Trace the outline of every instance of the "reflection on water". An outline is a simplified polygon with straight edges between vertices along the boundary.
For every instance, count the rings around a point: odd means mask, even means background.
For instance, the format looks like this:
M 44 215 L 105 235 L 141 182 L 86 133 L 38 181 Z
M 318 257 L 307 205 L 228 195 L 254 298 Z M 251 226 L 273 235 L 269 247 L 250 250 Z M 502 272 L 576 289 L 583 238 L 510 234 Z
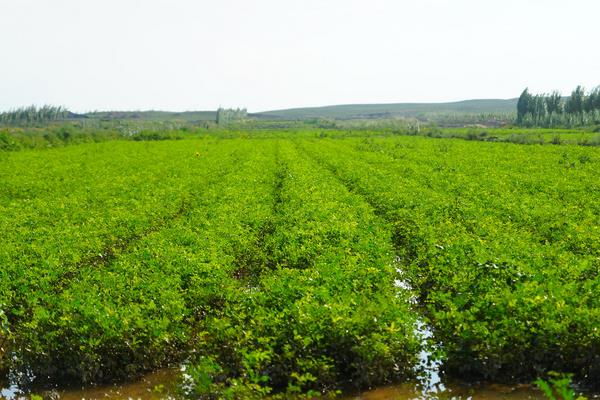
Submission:
M 357 395 L 346 397 L 345 400 L 398 400 L 429 399 L 433 400 L 437 399 L 441 400 L 460 399 L 466 400 L 470 399 L 497 400 L 505 399 L 510 400 L 524 400 L 531 399 L 540 400 L 545 398 L 541 392 L 528 385 L 508 386 L 501 385 L 469 386 L 450 385 L 434 393 L 431 392 L 424 395 L 421 389 L 417 386 L 410 384 L 402 384 L 374 389 Z
M 146 400 L 177 399 L 177 394 L 178 370 L 174 369 L 163 369 L 147 375 L 140 380 L 136 382 L 121 384 L 97 386 L 91 386 L 79 388 L 44 390 L 32 391 L 44 399 L 59 400 L 82 400 L 107 399 L 111 400 L 124 399 L 141 399 Z M 1 390 L 0 399 L 14 400 L 30 399 L 15 384 Z
M 20 385 L 32 381 L 34 375 L 29 372 L 21 372 L 9 371 L 7 378 L 9 383 L 5 385 L 0 385 L 0 398 L 9 400 L 22 398 L 23 392 Z
M 164 369 L 148 375 L 138 382 L 126 384 L 92 388 L 86 388 L 77 390 L 59 391 L 57 399 L 65 400 L 98 399 L 146 399 L 150 400 L 169 399 L 176 399 L 176 385 L 178 374 L 178 370 L 174 369 Z
M 440 351 L 440 346 L 434 339 L 432 330 L 421 317 L 417 317 L 416 323 L 414 329 L 415 335 L 419 339 L 421 346 L 418 363 L 414 368 L 417 378 L 416 389 L 417 387 L 420 399 L 433 398 L 438 393 L 443 393 L 446 388 L 440 376 L 440 372 L 442 365 L 442 361 L 436 357 L 436 352 Z M 394 262 L 399 277 L 395 280 L 395 286 L 400 289 L 413 293 L 413 289 L 407 279 L 404 278 L 404 273 L 402 267 L 402 259 L 396 255 Z M 413 307 L 417 308 L 418 304 L 417 298 L 413 295 L 409 300 Z
M 416 385 L 422 398 L 429 398 L 435 394 L 444 392 L 446 388 L 440 376 L 440 371 L 442 364 L 441 360 L 435 358 L 434 353 L 436 349 L 436 345 L 433 341 L 433 334 L 429 326 L 418 318 L 415 330 L 421 342 L 422 346 L 419 356 L 419 362 L 415 368 L 418 382 Z
M 540 400 L 545 399 L 542 393 L 530 385 L 516 385 L 512 386 L 491 384 L 487 385 L 462 385 L 456 384 L 436 385 L 434 390 L 424 390 L 422 382 L 417 383 L 407 383 L 377 388 L 367 391 L 350 395 L 342 396 L 340 400 L 452 400 L 456 399 L 467 400 L 475 399 L 490 400 Z M 138 382 L 117 385 L 95 386 L 83 388 L 60 389 L 41 391 L 33 391 L 44 399 L 53 400 L 89 400 L 100 399 L 107 400 L 136 399 L 153 400 L 178 398 L 177 384 L 181 371 L 176 369 L 165 369 L 147 375 Z M 30 399 L 15 387 L 2 389 L 0 399 L 15 400 Z M 587 398 L 600 398 L 589 393 Z
M 21 392 L 18 387 L 19 386 L 13 385 L 12 384 L 8 386 L 0 389 L 0 399 L 4 399 L 11 400 L 17 398 L 17 396 L 21 394 Z

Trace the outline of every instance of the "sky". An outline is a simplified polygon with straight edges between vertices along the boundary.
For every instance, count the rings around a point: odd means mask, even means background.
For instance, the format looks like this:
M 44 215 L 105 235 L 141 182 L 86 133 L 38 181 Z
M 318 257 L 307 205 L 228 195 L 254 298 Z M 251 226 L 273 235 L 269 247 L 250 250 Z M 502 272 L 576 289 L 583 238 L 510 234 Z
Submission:
M 0 111 L 31 104 L 63 105 L 76 113 L 97 110 L 208 110 L 220 107 L 244 107 L 253 112 L 294 107 L 360 103 L 439 102 L 478 98 L 515 98 L 527 86 L 534 93 L 556 89 L 567 95 L 579 83 L 589 89 L 600 84 L 600 61 L 598 25 L 600 1 L 589 0 L 184 0 L 0 0 Z

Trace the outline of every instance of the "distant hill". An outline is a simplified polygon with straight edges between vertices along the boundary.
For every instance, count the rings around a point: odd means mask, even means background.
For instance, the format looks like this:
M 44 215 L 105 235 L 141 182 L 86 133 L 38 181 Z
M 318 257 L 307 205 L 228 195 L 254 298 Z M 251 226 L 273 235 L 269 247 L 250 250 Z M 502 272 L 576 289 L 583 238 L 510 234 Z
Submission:
M 325 119 L 383 119 L 403 117 L 413 118 L 418 117 L 426 119 L 445 114 L 467 114 L 471 115 L 490 114 L 502 114 L 515 113 L 517 99 L 480 99 L 441 103 L 402 103 L 380 104 L 358 104 L 336 105 L 316 107 L 296 108 L 249 113 L 248 117 L 264 120 L 303 120 L 324 118 Z M 187 122 L 216 121 L 216 111 L 196 111 L 174 112 L 150 110 L 148 111 L 110 111 L 94 112 L 78 115 L 73 114 L 70 118 L 88 118 L 110 120 L 134 120 L 157 121 L 177 120 Z
M 359 104 L 335 105 L 318 107 L 296 108 L 268 111 L 250 114 L 251 116 L 263 119 L 288 119 L 295 120 L 321 118 L 340 119 L 369 119 L 403 117 L 425 117 L 432 114 L 464 114 L 515 113 L 517 100 L 516 99 L 485 99 L 440 103 L 403 103 L 381 104 Z

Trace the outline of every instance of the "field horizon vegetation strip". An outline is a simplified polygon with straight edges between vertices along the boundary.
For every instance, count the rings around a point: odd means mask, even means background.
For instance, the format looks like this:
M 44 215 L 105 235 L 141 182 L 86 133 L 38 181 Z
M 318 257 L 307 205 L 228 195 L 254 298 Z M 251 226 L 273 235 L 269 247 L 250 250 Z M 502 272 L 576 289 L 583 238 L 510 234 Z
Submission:
M 337 137 L 363 137 L 422 136 L 443 139 L 462 139 L 470 141 L 504 142 L 528 145 L 578 145 L 588 147 L 600 147 L 600 125 L 546 128 L 515 126 L 492 127 L 478 124 L 460 123 L 456 126 L 447 126 L 421 122 L 416 119 L 378 119 L 334 120 L 314 119 L 316 120 L 284 121 L 241 120 L 220 124 L 205 121 L 200 124 L 183 121 L 127 120 L 103 121 L 99 120 L 66 122 L 62 121 L 48 123 L 38 126 L 10 126 L 0 127 L 0 161 L 9 152 L 33 149 L 40 150 L 90 143 L 99 143 L 109 141 L 159 141 L 168 140 L 242 138 L 281 138 L 292 134 L 298 137 L 310 138 Z
M 340 391 L 414 379 L 423 343 L 416 330 L 417 319 L 425 319 L 442 354 L 444 374 L 469 381 L 528 382 L 551 371 L 573 372 L 578 380 L 589 383 L 600 381 L 600 246 L 598 169 L 600 154 L 596 148 L 576 145 L 538 146 L 389 134 L 314 129 L 295 131 L 204 131 L 191 137 L 180 131 L 180 140 L 109 141 L 48 149 L 2 152 L 0 166 L 0 321 L 0 373 L 21 376 L 26 384 L 121 381 L 170 364 L 185 363 L 182 395 L 194 398 L 248 398 L 333 395 Z

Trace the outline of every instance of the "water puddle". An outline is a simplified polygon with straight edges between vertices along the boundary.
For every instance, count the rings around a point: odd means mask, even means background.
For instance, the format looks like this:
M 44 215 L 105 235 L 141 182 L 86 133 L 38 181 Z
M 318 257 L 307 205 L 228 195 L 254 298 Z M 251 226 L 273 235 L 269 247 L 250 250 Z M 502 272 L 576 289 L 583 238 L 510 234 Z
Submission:
M 415 334 L 421 343 L 421 350 L 419 354 L 419 361 L 414 370 L 417 377 L 417 381 L 416 385 L 409 386 L 413 397 L 408 398 L 421 398 L 425 399 L 434 398 L 439 394 L 447 392 L 447 389 L 442 380 L 440 373 L 442 362 L 436 355 L 440 349 L 440 345 L 435 342 L 432 330 L 421 317 L 417 317 L 416 323 L 414 328 Z M 403 277 L 402 260 L 400 257 L 395 257 L 394 262 L 399 278 L 395 280 L 395 286 L 400 289 L 413 293 L 415 292 L 408 280 Z M 418 307 L 417 297 L 413 296 L 409 300 L 415 309 Z M 396 390 L 401 387 L 395 387 Z
M 462 399 L 467 400 L 474 399 L 497 400 L 544 400 L 542 393 L 529 385 L 508 386 L 500 385 L 441 385 L 441 380 L 433 374 L 428 382 L 431 386 L 424 386 L 424 382 L 408 383 L 377 388 L 367 391 L 350 395 L 342 396 L 340 400 L 449 400 Z M 177 383 L 180 371 L 176 369 L 165 369 L 146 375 L 141 381 L 116 385 L 95 386 L 80 388 L 43 390 L 33 392 L 45 399 L 52 400 L 97 400 L 138 399 L 147 400 L 178 399 Z M 13 400 L 23 400 L 31 398 L 19 390 L 17 386 L 13 386 L 2 389 L 0 399 Z
M 164 369 L 148 374 L 138 381 L 123 384 L 103 385 L 81 387 L 48 389 L 44 390 L 37 390 L 33 389 L 32 392 L 44 399 L 53 400 L 87 400 L 102 399 L 106 400 L 127 399 L 137 400 L 138 399 L 149 400 L 178 399 L 178 394 L 177 385 L 180 371 L 177 369 Z M 25 400 L 31 398 L 29 394 L 25 394 L 16 384 L 12 384 L 0 391 L 0 399 L 13 400 Z
M 438 371 L 439 364 L 435 362 L 428 365 L 422 365 L 420 370 L 430 372 L 422 374 L 418 381 L 376 388 L 366 391 L 342 396 L 340 400 L 469 400 L 475 399 L 492 400 L 541 400 L 545 399 L 542 393 L 531 385 L 507 385 L 489 384 L 475 385 L 455 383 L 443 383 Z M 32 390 L 35 394 L 46 400 L 118 400 L 125 399 L 138 400 L 171 400 L 180 399 L 180 392 L 177 388 L 183 369 L 172 368 L 160 370 L 149 374 L 135 382 L 121 384 L 92 386 L 77 388 L 59 388 L 47 390 Z M 30 400 L 31 396 L 21 391 L 17 385 L 13 384 L 0 390 L 0 399 L 13 400 Z M 600 399 L 600 394 L 587 393 L 588 399 Z M 423 326 L 424 334 L 432 334 Z M 424 355 L 420 358 L 424 361 L 428 358 Z
M 543 394 L 529 385 L 508 386 L 502 385 L 469 386 L 451 385 L 445 386 L 443 390 L 432 393 L 424 394 L 419 385 L 409 384 L 402 384 L 378 388 L 355 395 L 345 397 L 344 400 L 456 400 L 460 399 L 465 400 L 477 399 L 490 400 L 540 400 L 545 399 Z
M 20 389 L 23 382 L 30 382 L 34 378 L 31 374 L 24 372 L 17 373 L 13 371 L 9 371 L 7 378 L 8 382 L 5 388 L 0 385 L 0 399 L 6 399 L 10 400 L 14 399 L 18 399 L 23 396 L 24 392 Z
M 433 334 L 429 326 L 418 318 L 415 330 L 423 345 L 419 355 L 419 362 L 415 368 L 418 382 L 416 386 L 419 389 L 421 397 L 427 398 L 446 391 L 446 387 L 442 381 L 440 371 L 442 364 L 441 360 L 435 358 L 434 353 L 436 344 L 432 344 Z

